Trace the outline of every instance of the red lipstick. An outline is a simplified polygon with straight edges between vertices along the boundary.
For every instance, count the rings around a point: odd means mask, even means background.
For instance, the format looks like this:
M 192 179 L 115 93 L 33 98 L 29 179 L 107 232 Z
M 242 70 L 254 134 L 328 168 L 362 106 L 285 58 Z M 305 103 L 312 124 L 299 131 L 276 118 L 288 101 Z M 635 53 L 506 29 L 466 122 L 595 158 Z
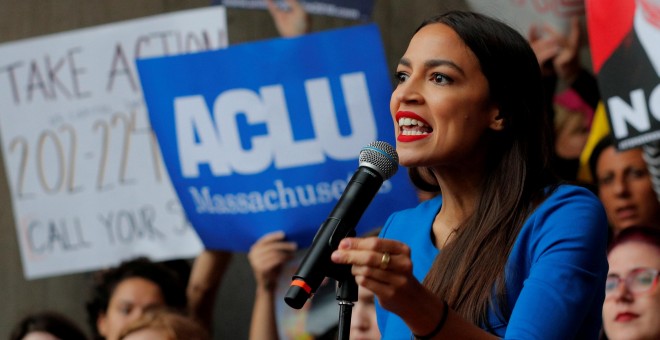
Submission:
M 623 313 L 618 313 L 615 319 L 616 322 L 621 322 L 623 323 L 631 321 L 639 317 L 640 316 L 634 313 L 627 312 Z
M 413 112 L 407 111 L 398 111 L 395 116 L 396 121 L 399 128 L 399 133 L 397 137 L 397 142 L 411 142 L 423 139 L 429 136 L 432 131 L 429 124 L 420 116 Z M 399 123 L 401 119 L 407 119 L 413 119 L 421 123 L 423 126 L 415 125 L 400 125 Z
M 409 111 L 398 111 L 395 116 L 397 122 L 402 118 L 409 118 L 418 120 L 427 125 L 429 125 L 422 117 L 413 112 Z

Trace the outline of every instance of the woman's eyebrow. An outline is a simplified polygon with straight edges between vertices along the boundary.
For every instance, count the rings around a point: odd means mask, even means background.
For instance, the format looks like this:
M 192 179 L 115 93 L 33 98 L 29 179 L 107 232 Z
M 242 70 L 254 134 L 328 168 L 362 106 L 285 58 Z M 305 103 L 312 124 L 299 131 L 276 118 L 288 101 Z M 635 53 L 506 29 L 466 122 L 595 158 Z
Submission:
M 461 75 L 465 75 L 465 72 L 455 63 L 451 61 L 443 59 L 430 59 L 423 64 L 426 69 L 434 68 L 440 66 L 448 66 L 458 71 Z M 401 58 L 398 64 L 407 67 L 411 67 L 412 64 L 409 59 L 405 58 Z
M 458 71 L 461 75 L 465 75 L 465 73 L 461 67 L 460 67 L 455 63 L 449 60 L 443 59 L 433 59 L 426 61 L 424 64 L 427 69 L 432 68 L 434 68 L 440 66 L 448 66 Z

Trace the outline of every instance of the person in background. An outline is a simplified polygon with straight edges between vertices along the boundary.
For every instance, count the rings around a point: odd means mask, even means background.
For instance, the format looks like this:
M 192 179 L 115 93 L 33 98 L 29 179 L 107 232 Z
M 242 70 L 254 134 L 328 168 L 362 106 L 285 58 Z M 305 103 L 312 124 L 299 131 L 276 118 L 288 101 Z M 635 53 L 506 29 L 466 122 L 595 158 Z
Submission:
M 528 36 L 529 43 L 534 51 L 542 71 L 545 99 L 545 107 L 555 128 L 555 147 L 551 162 L 552 167 L 559 178 L 571 182 L 576 182 L 579 165 L 579 153 L 575 153 L 575 149 L 581 146 L 580 150 L 584 147 L 594 111 L 600 99 L 596 78 L 583 67 L 580 62 L 581 33 L 579 17 L 575 16 L 570 19 L 568 33 L 564 35 L 548 24 L 533 26 Z M 572 129 L 568 129 L 567 122 L 575 124 Z M 561 92 L 557 93 L 559 88 L 565 88 Z M 573 113 L 570 117 L 567 113 Z
M 101 339 L 116 340 L 124 327 L 130 322 L 139 318 L 150 308 L 164 306 L 184 311 L 186 306 L 185 287 L 175 272 L 162 264 L 154 262 L 144 257 L 123 262 L 115 267 L 97 272 L 94 276 L 91 299 L 87 302 L 88 321 L 93 331 L 93 339 Z
M 609 271 L 606 283 L 606 296 L 602 311 L 604 331 L 607 338 L 613 340 L 629 340 L 660 339 L 660 290 L 657 285 L 660 274 L 660 229 L 656 228 L 640 227 L 630 227 L 623 230 L 615 237 L 608 251 Z
M 656 198 L 647 165 L 642 157 L 643 151 L 639 148 L 622 151 L 617 151 L 614 145 L 614 138 L 608 135 L 596 144 L 589 159 L 589 166 L 596 184 L 599 197 L 605 208 L 612 232 L 616 234 L 631 226 L 652 226 L 660 229 L 660 203 Z
M 57 312 L 49 311 L 43 311 L 28 315 L 19 321 L 14 327 L 9 336 L 9 340 L 86 340 L 87 338 L 83 331 L 71 320 L 67 317 Z
M 601 330 L 601 315 L 607 269 L 607 220 L 602 205 L 593 193 L 579 186 L 559 184 L 548 166 L 552 146 L 547 137 L 551 133 L 544 107 L 542 78 L 537 58 L 526 39 L 512 28 L 496 20 L 473 12 L 451 11 L 424 21 L 413 36 L 397 68 L 397 84 L 390 102 L 400 164 L 412 169 L 412 181 L 419 189 L 434 188 L 442 194 L 415 207 L 394 213 L 383 227 L 379 238 L 344 238 L 332 256 L 334 263 L 351 265 L 358 284 L 374 292 L 378 300 L 377 309 L 379 330 L 384 339 L 491 339 L 595 339 Z
M 119 340 L 209 340 L 211 339 L 207 331 L 193 319 L 179 311 L 166 308 L 150 308 L 137 319 L 125 326 L 119 335 Z
M 574 164 L 563 166 L 558 169 L 567 169 L 571 173 L 558 173 L 560 178 L 576 178 L 578 162 L 587 141 L 590 129 L 590 118 L 593 114 L 593 111 L 585 105 L 580 105 L 581 100 L 574 91 L 568 90 L 561 94 L 555 96 L 554 115 L 555 143 L 554 151 L 557 157 L 562 160 L 573 162 Z

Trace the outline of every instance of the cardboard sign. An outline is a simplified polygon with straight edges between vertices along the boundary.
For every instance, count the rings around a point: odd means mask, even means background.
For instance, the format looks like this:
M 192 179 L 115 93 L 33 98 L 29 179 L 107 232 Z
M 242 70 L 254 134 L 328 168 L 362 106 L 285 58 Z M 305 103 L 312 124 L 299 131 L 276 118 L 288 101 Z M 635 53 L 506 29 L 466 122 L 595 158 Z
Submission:
M 215 6 L 161 15 L 49 35 L 0 45 L 0 128 L 3 152 L 25 275 L 28 279 L 96 269 L 115 264 L 126 258 L 143 255 L 159 260 L 194 256 L 202 249 L 198 237 L 189 226 L 163 165 L 157 143 L 150 127 L 134 62 L 135 58 L 180 54 L 224 48 L 227 44 L 225 8 Z
M 583 16 L 585 11 L 584 4 L 584 0 L 496 0 L 492 1 L 474 0 L 467 0 L 467 3 L 471 9 L 477 12 L 492 16 L 505 22 L 518 30 L 523 36 L 528 37 L 533 28 L 541 28 L 545 25 L 548 25 L 564 35 L 568 32 L 571 16 Z

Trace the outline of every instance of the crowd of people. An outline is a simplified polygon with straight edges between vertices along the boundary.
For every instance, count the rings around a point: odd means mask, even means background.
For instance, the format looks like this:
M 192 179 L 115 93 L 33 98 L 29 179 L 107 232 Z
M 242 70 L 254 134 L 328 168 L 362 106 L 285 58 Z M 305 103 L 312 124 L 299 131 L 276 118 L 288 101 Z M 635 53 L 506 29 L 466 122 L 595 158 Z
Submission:
M 596 78 L 580 64 L 581 32 L 579 19 L 572 20 L 567 35 L 541 24 L 525 37 L 509 26 L 487 16 L 467 11 L 452 11 L 426 19 L 414 33 L 396 69 L 396 84 L 390 102 L 400 164 L 408 168 L 411 181 L 420 193 L 420 204 L 415 208 L 393 213 L 378 233 L 343 239 L 331 258 L 335 263 L 349 265 L 359 287 L 351 321 L 350 339 L 486 339 L 499 337 L 521 339 L 660 339 L 660 201 L 652 180 L 653 165 L 646 161 L 641 148 L 619 151 L 608 133 L 592 148 L 586 147 L 594 114 L 600 99 Z M 95 274 L 87 309 L 93 339 L 211 339 L 215 296 L 232 255 L 227 251 L 206 250 L 196 258 L 188 274 L 140 257 Z M 334 299 L 334 284 L 328 281 L 312 300 L 311 306 L 293 316 L 305 319 L 303 327 L 289 327 L 277 307 L 283 284 L 290 276 L 286 268 L 297 264 L 303 251 L 281 231 L 263 235 L 247 254 L 256 282 L 249 338 L 255 340 L 282 339 L 336 339 L 337 320 L 312 321 L 325 307 L 336 315 L 337 305 L 324 306 L 323 295 Z M 25 317 L 15 328 L 10 339 L 88 339 L 80 327 L 56 312 L 42 312 Z M 308 33 L 310 18 L 297 0 L 288 0 L 286 11 L 270 0 L 266 1 L 280 35 L 290 37 Z M 587 153 L 592 183 L 578 179 L 579 158 Z M 660 10 L 660 5 L 644 4 Z

